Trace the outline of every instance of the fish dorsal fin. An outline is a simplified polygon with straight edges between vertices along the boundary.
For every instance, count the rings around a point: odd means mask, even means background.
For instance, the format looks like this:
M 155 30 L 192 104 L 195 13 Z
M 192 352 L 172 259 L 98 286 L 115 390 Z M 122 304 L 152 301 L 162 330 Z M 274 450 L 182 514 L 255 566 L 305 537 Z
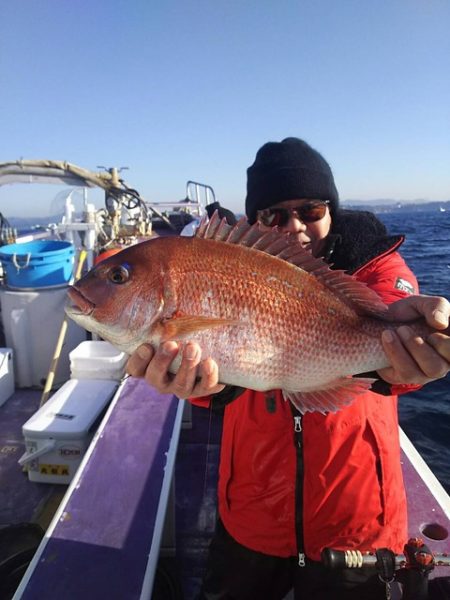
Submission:
M 314 257 L 309 250 L 304 249 L 292 234 L 279 232 L 278 228 L 264 229 L 257 223 L 250 225 L 244 216 L 234 225 L 229 225 L 224 217 L 222 220 L 216 210 L 210 219 L 206 216 L 202 219 L 194 237 L 244 246 L 261 251 L 281 259 L 313 275 L 335 294 L 352 307 L 358 314 L 387 319 L 387 307 L 378 295 L 363 283 L 341 270 L 332 270 L 323 259 Z

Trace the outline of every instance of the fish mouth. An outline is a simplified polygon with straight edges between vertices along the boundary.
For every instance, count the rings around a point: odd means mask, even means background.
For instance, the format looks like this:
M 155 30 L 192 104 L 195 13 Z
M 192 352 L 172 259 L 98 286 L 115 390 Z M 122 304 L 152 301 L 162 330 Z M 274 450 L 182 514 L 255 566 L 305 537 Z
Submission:
M 72 314 L 77 314 L 87 316 L 91 314 L 95 308 L 95 304 L 90 301 L 76 288 L 70 285 L 68 289 L 68 294 L 71 304 L 67 306 L 66 310 Z

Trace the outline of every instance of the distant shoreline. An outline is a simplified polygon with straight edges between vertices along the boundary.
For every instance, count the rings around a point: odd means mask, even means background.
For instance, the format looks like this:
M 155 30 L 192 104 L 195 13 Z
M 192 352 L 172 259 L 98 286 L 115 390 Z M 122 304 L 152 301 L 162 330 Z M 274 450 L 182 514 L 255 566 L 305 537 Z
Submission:
M 368 209 L 374 212 L 396 212 L 409 211 L 430 212 L 437 211 L 450 213 L 450 200 L 441 202 L 437 201 L 406 201 L 384 200 L 369 200 L 365 201 L 361 200 L 345 200 L 341 202 L 341 206 L 346 209 L 364 210 Z
M 376 213 L 404 211 L 418 211 L 422 212 L 435 211 L 450 212 L 450 200 L 441 202 L 437 201 L 407 201 L 385 200 L 382 199 L 378 200 L 344 200 L 340 202 L 343 209 L 365 210 L 369 210 Z M 56 215 L 52 216 L 45 216 L 15 217 L 6 216 L 12 227 L 18 228 L 27 227 L 34 225 L 46 226 L 50 223 L 56 223 L 60 221 L 62 215 Z M 242 213 L 236 213 L 237 216 Z M 226 202 L 222 205 L 226 206 Z

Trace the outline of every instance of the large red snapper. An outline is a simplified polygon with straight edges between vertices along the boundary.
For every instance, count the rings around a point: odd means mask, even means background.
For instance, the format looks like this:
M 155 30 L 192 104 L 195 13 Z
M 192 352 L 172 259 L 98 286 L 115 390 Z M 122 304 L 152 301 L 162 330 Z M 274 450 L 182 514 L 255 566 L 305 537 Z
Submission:
M 244 218 L 233 228 L 214 215 L 210 222 L 204 221 L 194 238 L 178 237 L 158 238 L 135 245 L 101 262 L 68 291 L 72 304 L 66 308 L 67 316 L 129 354 L 145 341 L 157 348 L 164 340 L 197 341 L 202 349 L 202 358 L 211 357 L 218 363 L 221 382 L 259 390 L 281 389 L 300 411 L 334 411 L 352 401 L 357 394 L 369 388 L 373 380 L 349 376 L 383 368 L 389 364 L 380 341 L 382 330 L 398 326 L 383 319 L 386 307 L 374 292 L 341 271 L 332 271 L 322 260 L 314 258 L 290 236 L 248 225 Z M 430 332 L 422 320 L 411 325 L 422 335 Z M 176 373 L 180 361 L 178 357 L 170 367 Z

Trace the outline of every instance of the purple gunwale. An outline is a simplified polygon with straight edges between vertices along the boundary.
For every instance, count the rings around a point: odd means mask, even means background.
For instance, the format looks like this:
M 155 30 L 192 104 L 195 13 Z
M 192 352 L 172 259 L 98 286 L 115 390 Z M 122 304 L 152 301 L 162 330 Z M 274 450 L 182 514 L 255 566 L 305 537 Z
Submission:
M 119 389 L 48 531 L 14 597 L 26 599 L 47 598 L 64 598 L 68 600 L 108 598 L 114 599 L 150 597 L 159 551 L 164 519 L 180 429 L 183 402 L 172 396 L 159 394 L 142 380 L 129 378 Z
M 420 537 L 433 553 L 443 553 L 450 554 L 450 498 L 404 432 L 400 429 L 400 437 L 402 452 L 401 457 L 404 481 L 407 495 L 408 515 L 408 527 L 410 537 Z M 436 566 L 429 578 L 446 577 L 450 575 L 449 568 Z M 447 531 L 447 534 L 442 540 L 426 535 L 428 525 L 431 531 L 436 531 L 441 538 Z

